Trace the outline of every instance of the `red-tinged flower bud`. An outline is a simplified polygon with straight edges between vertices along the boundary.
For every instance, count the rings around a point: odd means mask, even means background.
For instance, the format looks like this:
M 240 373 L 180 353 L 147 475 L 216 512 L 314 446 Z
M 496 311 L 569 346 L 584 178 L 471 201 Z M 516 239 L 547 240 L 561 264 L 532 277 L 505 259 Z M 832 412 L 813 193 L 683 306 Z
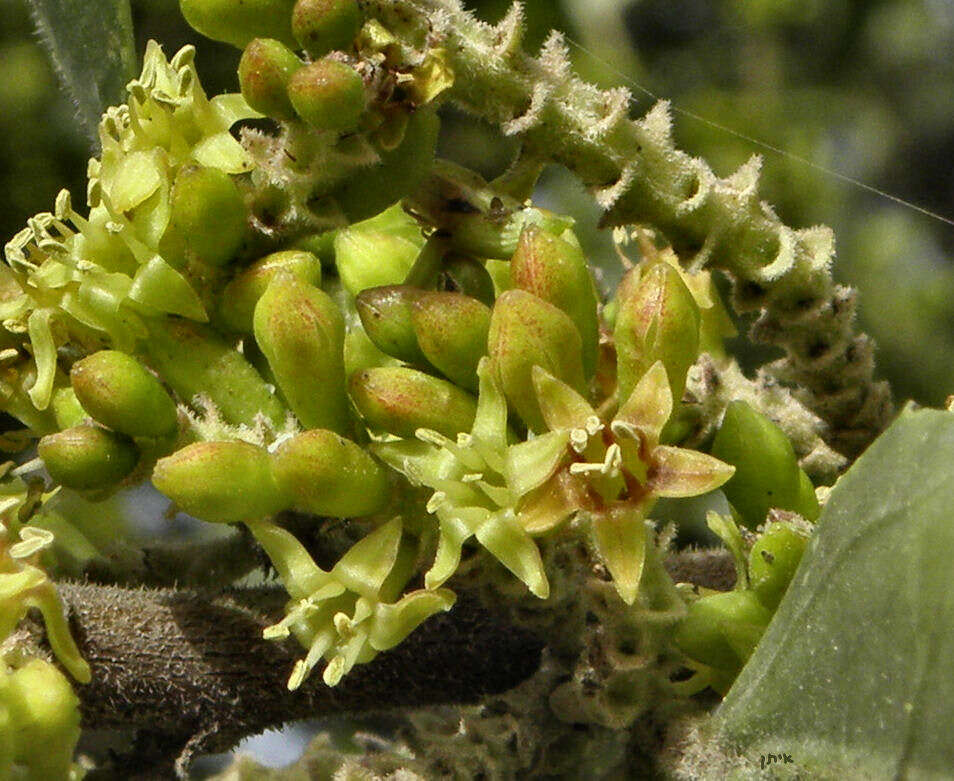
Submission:
M 298 116 L 315 129 L 343 133 L 356 130 L 366 107 L 367 99 L 364 84 L 359 74 L 352 67 L 333 59 L 326 58 L 300 68 L 290 79 L 288 85 L 288 96 Z
M 233 258 L 242 245 L 247 233 L 247 214 L 243 198 L 229 175 L 218 169 L 189 164 L 182 167 L 176 176 L 172 191 L 170 224 L 162 240 L 163 245 L 171 248 L 167 260 L 174 265 L 179 261 L 193 261 L 213 266 L 223 266 Z
M 350 46 L 358 32 L 362 22 L 362 16 L 356 0 L 298 0 L 293 9 L 291 23 L 293 33 L 302 48 L 315 60 L 333 50 L 341 50 Z
M 419 428 L 431 429 L 450 437 L 470 430 L 473 425 L 477 407 L 475 398 L 451 383 L 413 369 L 402 367 L 378 367 L 359 372 L 352 376 L 349 387 L 352 400 L 370 427 L 403 437 L 411 438 Z
M 579 246 L 531 224 L 523 230 L 511 262 L 511 281 L 513 286 L 531 293 L 561 309 L 569 315 L 580 333 L 582 341 L 584 372 L 587 377 L 592 377 L 595 371 L 599 336 L 597 292 L 586 260 Z
M 342 518 L 369 515 L 384 509 L 390 496 L 390 489 L 385 469 L 357 444 L 328 430 L 314 429 L 295 436 L 283 442 L 272 455 L 272 471 L 279 488 L 295 510 L 316 515 Z
M 531 429 L 538 432 L 546 431 L 546 425 L 540 409 L 532 378 L 532 367 L 539 366 L 580 393 L 585 394 L 581 338 L 576 326 L 567 314 L 553 305 L 524 290 L 509 290 L 498 298 L 492 313 L 488 339 L 488 354 L 493 358 L 500 383 L 511 406 Z
M 245 47 L 239 64 L 238 73 L 242 95 L 253 109 L 274 119 L 289 120 L 295 119 L 296 114 L 287 93 L 288 83 L 292 76 L 303 64 L 293 51 L 279 41 L 272 39 L 256 38 Z
M 186 513 L 206 521 L 223 523 L 258 520 L 272 515 L 288 507 L 288 503 L 278 489 L 272 476 L 270 456 L 264 448 L 242 441 L 196 442 L 157 462 L 152 475 L 152 484 Z
M 340 432 L 347 431 L 350 420 L 345 384 L 343 355 L 344 335 L 344 320 L 335 302 L 325 292 L 283 270 L 276 275 L 256 306 L 253 319 L 255 338 L 266 358 L 285 399 L 302 424 L 308 428 L 325 428 Z
M 177 428 L 177 412 L 175 404 L 158 380 L 133 357 L 117 351 L 102 350 L 75 363 L 70 372 L 71 384 L 79 402 L 89 415 L 104 426 L 132 437 L 162 437 L 173 434 Z
M 95 426 L 80 425 L 45 437 L 39 441 L 38 451 L 51 477 L 59 484 L 77 490 L 93 490 L 113 487 L 132 472 L 139 458 L 139 453 L 133 442 L 123 435 Z
M 385 353 L 408 363 L 426 365 L 426 359 L 419 345 L 412 320 L 413 304 L 423 293 L 420 289 L 405 285 L 389 285 L 365 289 L 357 295 L 355 302 L 358 313 L 365 331 L 375 346 Z
M 188 23 L 200 33 L 214 40 L 225 42 L 242 49 L 255 37 L 274 38 L 289 46 L 294 46 L 295 42 L 291 29 L 291 14 L 295 0 L 180 0 L 181 10 Z
M 676 269 L 661 260 L 649 266 L 632 269 L 621 282 L 617 296 L 618 308 L 614 333 L 617 353 L 618 398 L 624 402 L 645 372 L 657 361 L 662 361 L 666 369 L 674 401 L 679 402 L 685 387 L 686 374 L 698 355 L 700 314 L 698 305 Z
M 312 253 L 302 250 L 286 250 L 269 254 L 254 263 L 235 277 L 224 289 L 220 298 L 219 313 L 221 319 L 226 327 L 240 333 L 252 333 L 255 306 L 276 274 L 283 270 L 308 283 L 317 287 L 321 285 L 322 275 L 321 263 Z
M 478 300 L 462 294 L 449 292 L 427 292 L 420 295 L 413 305 L 413 326 L 421 350 L 431 364 L 457 385 L 475 392 L 478 386 L 477 367 L 480 360 L 486 353 L 491 314 L 491 310 Z

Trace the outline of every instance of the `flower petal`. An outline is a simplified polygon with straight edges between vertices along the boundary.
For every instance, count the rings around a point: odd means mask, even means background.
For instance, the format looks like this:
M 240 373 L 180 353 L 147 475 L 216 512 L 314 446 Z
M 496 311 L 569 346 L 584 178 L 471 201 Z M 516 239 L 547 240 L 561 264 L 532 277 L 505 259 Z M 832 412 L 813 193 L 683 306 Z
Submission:
M 592 515 L 593 538 L 598 555 L 612 576 L 614 585 L 622 600 L 628 605 L 632 605 L 636 600 L 646 554 L 646 540 L 645 513 L 642 507 L 615 508 L 605 513 Z
M 655 495 L 661 497 L 681 498 L 701 495 L 717 488 L 726 482 L 735 471 L 733 467 L 709 455 L 696 451 L 668 446 L 658 446 L 653 450 L 651 467 L 648 478 L 648 485 Z
M 657 361 L 637 383 L 629 397 L 621 407 L 614 420 L 634 426 L 643 433 L 651 447 L 658 443 L 660 432 L 672 414 L 673 400 L 665 367 L 661 361 Z

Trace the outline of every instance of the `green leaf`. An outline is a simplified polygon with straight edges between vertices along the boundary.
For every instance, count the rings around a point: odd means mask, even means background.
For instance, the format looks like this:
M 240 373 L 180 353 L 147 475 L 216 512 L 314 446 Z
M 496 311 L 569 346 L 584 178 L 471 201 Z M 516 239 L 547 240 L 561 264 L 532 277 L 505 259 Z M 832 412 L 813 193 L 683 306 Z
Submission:
M 136 57 L 129 0 L 28 0 L 40 36 L 69 95 L 76 105 L 79 118 L 97 151 L 99 146 L 97 130 L 101 115 L 108 106 L 124 103 L 126 84 L 136 76 Z
M 948 777 L 954 762 L 954 668 L 954 592 L 951 588 L 954 490 L 950 467 L 954 460 L 954 414 L 927 410 L 903 414 L 836 484 L 789 589 L 765 635 L 710 725 L 721 744 L 737 747 L 748 762 L 757 763 L 761 754 L 786 752 L 808 777 L 893 779 Z

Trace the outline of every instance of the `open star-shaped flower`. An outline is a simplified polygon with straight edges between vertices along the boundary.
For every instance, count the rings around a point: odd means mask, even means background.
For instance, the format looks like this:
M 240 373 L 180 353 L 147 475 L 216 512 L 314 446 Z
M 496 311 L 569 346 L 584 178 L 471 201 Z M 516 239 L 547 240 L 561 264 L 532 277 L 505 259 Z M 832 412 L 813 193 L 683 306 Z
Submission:
M 574 497 L 590 522 L 594 547 L 612 576 L 618 592 L 627 604 L 635 602 L 645 553 L 645 519 L 656 499 L 662 497 L 682 498 L 700 495 L 719 487 L 733 475 L 734 468 L 704 453 L 659 443 L 663 429 L 672 414 L 673 399 L 663 362 L 657 362 L 644 374 L 608 426 L 578 392 L 537 366 L 533 371 L 533 381 L 542 414 L 551 434 L 564 432 L 575 457 L 564 469 L 572 477 L 564 496 Z

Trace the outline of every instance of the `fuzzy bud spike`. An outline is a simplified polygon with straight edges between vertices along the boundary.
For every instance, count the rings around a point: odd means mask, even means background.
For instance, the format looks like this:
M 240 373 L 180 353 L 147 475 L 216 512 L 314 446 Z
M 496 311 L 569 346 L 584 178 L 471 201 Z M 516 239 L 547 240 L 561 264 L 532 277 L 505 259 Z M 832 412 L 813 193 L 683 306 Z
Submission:
M 662 361 L 666 369 L 674 401 L 680 401 L 685 385 L 687 371 L 698 355 L 700 313 L 698 305 L 677 271 L 666 262 L 658 261 L 645 268 L 633 268 L 621 282 L 618 295 L 619 303 L 615 329 L 618 369 L 618 399 L 626 400 L 641 377 L 657 360 Z
M 369 426 L 406 438 L 413 438 L 418 429 L 429 429 L 449 437 L 472 430 L 478 404 L 472 396 L 451 383 L 416 370 L 403 367 L 378 367 L 356 373 L 350 379 L 350 393 L 355 405 Z
M 39 441 L 38 452 L 52 478 L 61 485 L 78 490 L 91 490 L 111 488 L 132 472 L 139 458 L 137 447 L 125 436 L 95 426 L 80 425 L 45 437 Z
M 272 476 L 269 453 L 263 448 L 241 441 L 215 441 L 194 443 L 157 462 L 152 475 L 152 484 L 185 512 L 206 521 L 223 523 L 262 519 L 285 509 L 287 505 Z
M 477 365 L 486 352 L 491 313 L 490 309 L 476 299 L 462 294 L 449 292 L 428 292 L 420 295 L 413 303 L 412 323 L 421 351 L 432 364 L 454 383 L 475 393 L 478 386 Z
M 256 306 L 254 316 L 254 329 L 256 340 L 266 357 L 282 393 L 299 420 L 308 428 L 326 428 L 343 433 L 351 422 L 346 395 L 343 356 L 344 322 L 337 305 L 325 292 L 283 270 L 276 275 Z
M 509 402 L 528 426 L 538 432 L 547 430 L 533 384 L 532 371 L 534 366 L 539 366 L 580 393 L 585 389 L 580 335 L 572 320 L 563 311 L 532 294 L 521 290 L 506 291 L 497 301 L 492 314 L 488 339 L 488 351 L 495 364 L 500 383 Z
M 175 433 L 177 426 L 176 406 L 157 379 L 134 358 L 118 351 L 103 350 L 76 362 L 71 369 L 70 377 L 73 390 L 80 404 L 95 420 L 113 430 L 134 437 L 163 437 Z
M 314 429 L 284 441 L 272 455 L 272 471 L 278 486 L 296 510 L 321 516 L 346 517 L 369 515 L 384 509 L 391 495 L 385 470 L 356 444 L 328 430 Z
M 570 316 L 581 335 L 585 377 L 592 377 L 595 371 L 599 334 L 597 293 L 585 257 L 577 245 L 530 224 L 522 232 L 511 262 L 511 280 L 514 286 L 531 293 L 561 309 Z

